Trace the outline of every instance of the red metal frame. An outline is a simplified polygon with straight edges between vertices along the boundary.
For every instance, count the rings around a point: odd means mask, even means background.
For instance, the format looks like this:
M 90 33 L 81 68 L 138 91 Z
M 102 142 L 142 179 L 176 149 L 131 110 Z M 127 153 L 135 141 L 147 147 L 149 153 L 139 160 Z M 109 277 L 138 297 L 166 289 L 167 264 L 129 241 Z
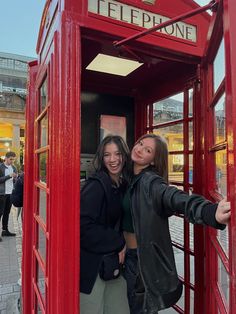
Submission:
M 199 37 L 196 43 L 190 43 L 158 33 L 153 34 L 153 29 L 144 30 L 140 27 L 88 12 L 88 1 L 66 0 L 47 0 L 41 22 L 37 46 L 37 52 L 39 56 L 39 66 L 36 61 L 30 64 L 29 96 L 27 103 L 27 113 L 25 170 L 26 174 L 25 179 L 23 258 L 23 314 L 38 312 L 35 306 L 39 301 L 42 313 L 79 313 L 79 193 L 81 128 L 80 123 L 80 97 L 82 82 L 87 91 L 105 92 L 109 82 L 111 94 L 127 95 L 134 98 L 135 106 L 135 139 L 147 130 L 152 131 L 152 102 L 185 90 L 185 119 L 188 123 L 188 87 L 194 87 L 194 137 L 195 141 L 193 167 L 200 170 L 194 172 L 194 191 L 210 196 L 208 192 L 209 186 L 213 188 L 215 183 L 207 171 L 212 168 L 212 160 L 208 157 L 210 144 L 208 135 L 202 126 L 209 125 L 212 117 L 204 106 L 211 96 L 208 83 L 213 81 L 208 66 L 210 56 L 214 56 L 214 49 L 218 37 L 207 36 L 210 20 L 217 27 L 221 14 L 213 14 L 212 18 L 206 13 L 195 15 L 215 5 L 223 5 L 224 34 L 226 46 L 226 71 L 225 88 L 227 96 L 227 112 L 228 178 L 229 196 L 234 209 L 236 200 L 234 193 L 235 185 L 235 171 L 236 157 L 234 153 L 236 128 L 233 123 L 236 118 L 236 92 L 233 87 L 236 81 L 236 63 L 234 59 L 236 30 L 235 19 L 236 5 L 234 0 L 212 1 L 201 9 L 195 4 L 186 0 L 179 1 L 174 8 L 171 1 L 158 0 L 154 6 L 147 6 L 138 0 L 120 0 L 121 3 L 164 15 L 168 14 L 171 19 L 165 25 L 184 18 L 190 23 L 199 27 Z M 223 300 L 217 288 L 211 293 L 210 286 L 203 270 L 206 265 L 212 280 L 217 281 L 216 270 L 209 261 L 216 260 L 217 252 L 224 257 L 215 239 L 215 232 L 208 232 L 205 239 L 202 227 L 195 227 L 194 252 L 191 251 L 189 243 L 189 225 L 185 222 L 184 227 L 185 248 L 181 248 L 178 243 L 174 244 L 185 252 L 185 313 L 189 313 L 190 303 L 190 291 L 194 288 L 189 281 L 190 255 L 195 257 L 195 298 L 200 301 L 194 304 L 194 313 L 215 313 L 216 305 L 220 308 L 222 313 L 226 313 Z M 89 76 L 80 77 L 85 71 L 85 61 L 90 51 L 84 52 L 83 48 L 92 43 L 96 47 L 101 44 L 101 50 L 108 47 L 114 56 L 121 52 L 133 58 L 144 58 L 143 77 L 137 75 L 126 79 L 125 83 L 113 78 L 103 80 L 98 74 L 90 86 Z M 36 146 L 37 138 L 37 122 L 38 90 L 46 72 L 48 77 L 50 99 L 48 107 L 49 126 L 48 160 L 47 171 L 49 175 L 46 190 L 48 196 L 47 209 L 47 225 L 42 224 L 36 210 L 38 201 L 36 188 L 46 188 L 38 182 L 38 161 L 37 155 L 43 151 Z M 224 261 L 231 275 L 230 289 L 231 293 L 230 306 L 228 313 L 232 314 L 236 304 L 236 282 L 235 278 L 236 268 L 236 247 L 234 231 L 236 217 L 233 211 L 231 223 L 229 259 Z M 45 277 L 46 285 L 46 303 L 42 302 L 37 286 L 36 261 L 37 256 Z M 188 170 L 188 142 L 188 126 L 184 123 L 184 154 L 185 158 L 184 175 L 184 190 L 190 189 Z M 40 224 L 43 229 L 47 244 L 45 265 L 41 260 L 37 250 L 38 234 L 37 229 Z M 126 43 L 132 39 L 123 51 L 114 48 L 113 43 L 117 46 Z M 199 71 L 197 67 L 204 55 L 208 56 Z M 148 103 L 150 112 L 149 117 L 149 129 L 146 128 Z M 176 306 L 176 311 L 183 314 L 183 309 Z M 207 266 L 202 257 L 206 254 Z M 137 81 L 137 86 L 132 86 L 132 81 Z M 210 27 L 210 30 L 214 36 L 214 27 Z M 154 28 L 164 27 L 162 24 Z M 199 78 L 204 78 L 200 83 Z
M 232 204 L 232 209 L 230 239 L 229 248 L 230 254 L 229 258 L 230 262 L 230 271 L 232 275 L 230 285 L 231 296 L 230 301 L 230 307 L 232 314 L 236 307 L 236 237 L 233 230 L 235 230 L 236 222 L 236 215 L 235 211 L 236 205 L 235 185 L 236 179 L 236 162 L 235 145 L 236 127 L 235 123 L 236 119 L 236 92 L 235 88 L 236 76 L 236 62 L 235 58 L 236 44 L 235 40 L 236 32 L 236 27 L 235 23 L 236 15 L 236 4 L 234 0 L 229 0 L 224 2 L 224 16 L 223 18 L 225 22 L 224 27 L 224 34 L 226 50 L 226 101 L 228 106 L 228 110 L 227 119 L 229 126 L 227 131 L 228 149 L 228 171 L 229 175 L 228 180 L 228 186 L 231 204 Z

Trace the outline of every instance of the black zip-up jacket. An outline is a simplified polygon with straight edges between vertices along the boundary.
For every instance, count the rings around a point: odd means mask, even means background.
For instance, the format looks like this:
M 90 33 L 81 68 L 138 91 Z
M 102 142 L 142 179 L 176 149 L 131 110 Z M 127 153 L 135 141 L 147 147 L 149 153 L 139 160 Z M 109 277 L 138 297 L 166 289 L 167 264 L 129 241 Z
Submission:
M 117 224 L 121 222 L 122 209 L 121 200 L 121 188 L 112 187 L 111 177 L 104 172 L 99 172 L 90 178 L 81 191 L 81 202 L 80 206 L 81 210 L 80 217 L 80 243 L 81 247 L 80 256 L 80 292 L 90 294 L 94 285 L 102 261 L 103 255 L 113 252 L 120 252 L 125 245 L 123 234 L 118 228 L 114 229 Z
M 215 228 L 224 229 L 225 225 L 220 224 L 216 221 L 215 216 L 217 205 L 212 203 L 201 196 L 197 195 L 190 195 L 172 186 L 168 186 L 163 179 L 153 171 L 148 168 L 135 177 L 131 186 L 131 207 L 135 232 L 137 238 L 138 248 L 138 255 L 140 272 L 140 276 L 137 281 L 136 291 L 143 299 L 144 305 L 144 312 L 151 314 L 157 313 L 158 311 L 169 307 L 175 304 L 182 294 L 182 284 L 178 278 L 171 241 L 168 222 L 168 217 L 176 213 L 184 214 L 187 220 L 193 223 L 209 225 Z

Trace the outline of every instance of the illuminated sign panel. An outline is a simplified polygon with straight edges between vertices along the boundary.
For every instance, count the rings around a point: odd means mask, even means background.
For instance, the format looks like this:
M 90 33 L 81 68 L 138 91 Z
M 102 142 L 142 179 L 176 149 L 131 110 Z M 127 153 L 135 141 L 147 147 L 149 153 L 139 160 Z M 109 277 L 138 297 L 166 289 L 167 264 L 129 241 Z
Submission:
M 93 13 L 113 19 L 119 21 L 142 27 L 147 29 L 164 22 L 170 20 L 168 17 L 150 12 L 128 5 L 121 3 L 117 1 L 109 0 L 88 0 L 88 10 Z M 178 22 L 163 28 L 157 31 L 163 34 L 172 36 L 192 42 L 197 42 L 197 26 L 181 22 Z

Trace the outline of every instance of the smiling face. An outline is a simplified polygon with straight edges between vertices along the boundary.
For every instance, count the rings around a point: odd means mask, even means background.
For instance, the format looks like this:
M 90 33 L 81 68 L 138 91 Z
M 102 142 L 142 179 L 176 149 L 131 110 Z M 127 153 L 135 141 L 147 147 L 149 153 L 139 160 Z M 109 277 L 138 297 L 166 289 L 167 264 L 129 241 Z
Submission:
M 143 169 L 147 167 L 151 164 L 153 164 L 155 155 L 156 147 L 155 140 L 152 138 L 146 137 L 137 142 L 133 148 L 131 154 L 131 158 L 134 163 L 134 169 L 135 173 L 139 172 Z
M 118 147 L 115 143 L 111 142 L 113 143 L 106 144 L 104 148 L 103 159 L 104 165 L 107 169 L 110 176 L 114 181 L 118 181 L 116 180 L 119 179 L 123 166 L 123 161 L 121 152 L 120 152 Z

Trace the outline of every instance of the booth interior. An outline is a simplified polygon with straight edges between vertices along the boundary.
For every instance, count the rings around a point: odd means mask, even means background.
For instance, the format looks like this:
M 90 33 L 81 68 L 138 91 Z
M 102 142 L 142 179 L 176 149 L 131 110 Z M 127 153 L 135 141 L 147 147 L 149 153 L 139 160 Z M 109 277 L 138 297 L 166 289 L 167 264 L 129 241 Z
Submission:
M 185 54 L 175 53 L 171 50 L 156 47 L 134 41 L 129 43 L 129 47 L 123 46 L 116 48 L 114 44 L 119 39 L 100 32 L 88 30 L 83 30 L 81 43 L 82 51 L 81 120 L 82 133 L 81 160 L 81 179 L 82 181 L 88 177 L 93 170 L 92 163 L 92 158 L 101 139 L 109 133 L 114 133 L 122 135 L 131 149 L 136 137 L 146 131 L 144 126 L 140 125 L 140 121 L 145 121 L 142 116 L 147 114 L 146 107 L 170 96 L 177 94 L 185 88 L 189 81 L 196 77 L 197 69 L 199 58 Z M 125 65 L 123 70 L 123 60 Z

